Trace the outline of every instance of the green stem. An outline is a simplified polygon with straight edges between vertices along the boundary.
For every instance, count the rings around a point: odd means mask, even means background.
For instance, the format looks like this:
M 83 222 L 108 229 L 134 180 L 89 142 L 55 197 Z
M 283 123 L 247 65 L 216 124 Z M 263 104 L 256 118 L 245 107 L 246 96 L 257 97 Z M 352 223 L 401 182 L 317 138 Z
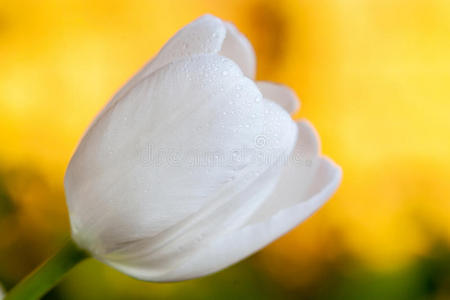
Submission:
M 58 252 L 20 282 L 8 292 L 4 300 L 28 300 L 39 299 L 58 283 L 66 273 L 80 262 L 89 257 L 89 254 L 85 251 L 81 249 L 70 239 Z

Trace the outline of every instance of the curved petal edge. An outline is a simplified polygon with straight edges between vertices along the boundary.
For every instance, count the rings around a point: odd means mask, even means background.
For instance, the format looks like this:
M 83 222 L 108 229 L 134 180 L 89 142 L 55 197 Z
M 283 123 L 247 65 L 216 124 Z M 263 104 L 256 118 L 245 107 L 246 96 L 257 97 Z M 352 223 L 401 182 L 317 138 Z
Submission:
M 214 273 L 245 258 L 264 247 L 273 241 L 294 228 L 309 217 L 316 211 L 333 195 L 340 183 L 342 175 L 342 169 L 332 161 L 325 157 L 320 157 L 320 165 L 311 188 L 308 192 L 308 199 L 300 202 L 291 207 L 283 209 L 264 221 L 248 225 L 222 236 L 218 236 L 215 240 L 208 244 L 202 245 L 201 249 L 179 266 L 171 270 L 167 270 L 166 274 L 157 278 L 146 277 L 147 274 L 132 274 L 137 278 L 147 280 L 164 282 L 169 281 L 177 281 L 186 280 Z

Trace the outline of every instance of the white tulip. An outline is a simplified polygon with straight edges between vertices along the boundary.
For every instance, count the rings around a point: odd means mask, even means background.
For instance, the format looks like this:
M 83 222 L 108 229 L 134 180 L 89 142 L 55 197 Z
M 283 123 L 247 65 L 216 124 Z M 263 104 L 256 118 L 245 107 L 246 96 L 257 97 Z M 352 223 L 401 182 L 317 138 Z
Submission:
M 255 58 L 251 44 L 233 25 L 206 14 L 179 31 L 162 49 L 157 56 L 146 65 L 118 92 L 99 114 L 81 140 L 68 166 L 64 180 L 73 238 L 77 244 L 105 263 L 135 278 L 151 281 L 175 281 L 189 279 L 216 272 L 252 254 L 287 232 L 303 221 L 326 202 L 340 184 L 341 169 L 319 153 L 318 136 L 307 121 L 294 122 L 289 115 L 298 108 L 298 99 L 288 87 L 268 82 L 254 82 Z

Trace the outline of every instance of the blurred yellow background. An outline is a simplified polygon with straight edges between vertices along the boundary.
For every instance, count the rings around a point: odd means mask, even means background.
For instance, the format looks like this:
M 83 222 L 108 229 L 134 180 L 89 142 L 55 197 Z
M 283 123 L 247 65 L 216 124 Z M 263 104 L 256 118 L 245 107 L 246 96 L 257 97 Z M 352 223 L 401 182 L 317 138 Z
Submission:
M 1 0 L 0 5 L 0 281 L 10 287 L 60 246 L 69 229 L 62 184 L 65 168 L 78 140 L 94 116 L 119 87 L 150 58 L 178 29 L 206 12 L 235 23 L 249 38 L 256 50 L 258 66 L 257 78 L 285 83 L 296 91 L 302 103 L 298 116 L 310 119 L 321 135 L 323 152 L 333 158 L 345 171 L 341 188 L 325 207 L 304 224 L 243 263 L 216 275 L 184 283 L 158 285 L 138 282 L 94 261 L 87 262 L 77 268 L 45 299 L 238 299 L 450 299 L 450 0 L 331 0 L 135 1 L 74 1 L 11 1 Z

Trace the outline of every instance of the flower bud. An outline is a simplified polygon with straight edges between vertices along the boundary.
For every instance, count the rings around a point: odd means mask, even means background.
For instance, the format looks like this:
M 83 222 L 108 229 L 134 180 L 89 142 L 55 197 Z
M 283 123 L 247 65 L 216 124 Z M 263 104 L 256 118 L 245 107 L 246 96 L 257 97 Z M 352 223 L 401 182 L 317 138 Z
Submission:
M 340 168 L 319 154 L 318 136 L 307 121 L 294 122 L 290 116 L 298 107 L 299 103 L 294 93 L 287 87 L 269 82 L 254 82 L 255 58 L 251 44 L 233 25 L 206 14 L 179 31 L 161 50 L 157 56 L 143 67 L 109 102 L 92 123 L 77 147 L 65 174 L 65 188 L 73 239 L 96 258 L 135 278 L 151 281 L 178 281 L 206 275 L 222 269 L 244 258 L 265 246 L 303 221 L 322 205 L 334 192 L 340 182 L 341 174 Z

